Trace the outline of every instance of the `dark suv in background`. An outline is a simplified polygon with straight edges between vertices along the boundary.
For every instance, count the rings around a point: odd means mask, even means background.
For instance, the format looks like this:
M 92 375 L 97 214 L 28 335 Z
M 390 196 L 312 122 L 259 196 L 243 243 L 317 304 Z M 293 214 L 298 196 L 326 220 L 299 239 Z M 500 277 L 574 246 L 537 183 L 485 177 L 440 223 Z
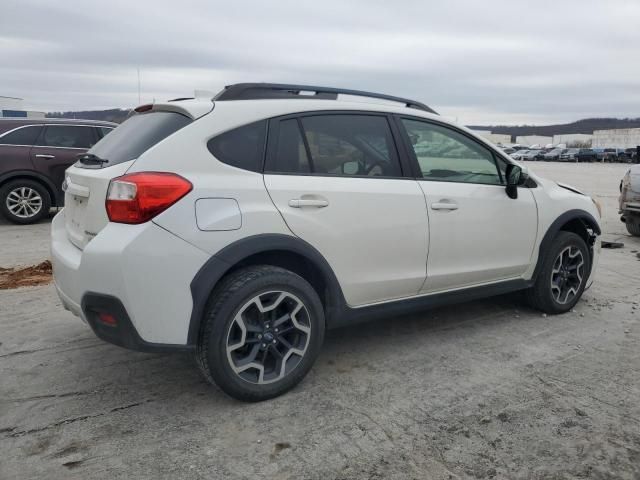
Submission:
M 80 120 L 10 118 L 0 119 L 0 212 L 11 222 L 22 224 L 34 223 L 47 215 L 51 207 L 63 206 L 64 195 L 62 191 L 65 170 L 76 161 L 78 155 L 85 152 L 118 125 L 114 123 Z

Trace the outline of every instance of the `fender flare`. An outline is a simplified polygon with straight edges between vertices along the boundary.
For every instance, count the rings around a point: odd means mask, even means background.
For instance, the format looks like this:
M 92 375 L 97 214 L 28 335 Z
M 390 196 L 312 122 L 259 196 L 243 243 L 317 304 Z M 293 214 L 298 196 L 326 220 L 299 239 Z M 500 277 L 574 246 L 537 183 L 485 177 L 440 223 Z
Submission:
M 302 256 L 312 263 L 323 275 L 328 291 L 328 305 L 325 305 L 325 314 L 328 325 L 335 311 L 342 311 L 346 302 L 336 276 L 326 259 L 311 245 L 298 237 L 282 234 L 260 234 L 241 239 L 225 247 L 209 259 L 200 269 L 191 282 L 190 286 L 193 302 L 193 306 L 188 331 L 187 344 L 192 345 L 197 344 L 201 323 L 209 297 L 220 280 L 226 273 L 241 261 L 253 255 L 270 251 L 288 251 Z
M 596 235 L 601 235 L 601 230 L 597 221 L 590 213 L 580 209 L 574 209 L 563 213 L 550 224 L 540 244 L 538 258 L 531 280 L 532 285 L 536 280 L 538 275 L 541 270 L 546 259 L 546 255 L 550 248 L 554 239 L 563 226 L 569 222 L 575 220 L 579 220 L 588 228 L 593 230 Z M 588 245 L 591 250 L 592 246 Z
M 60 192 L 61 188 L 57 188 L 49 178 L 42 174 L 33 170 L 14 170 L 0 175 L 0 184 L 3 184 L 16 178 L 29 178 L 44 184 L 49 192 L 52 196 L 51 198 L 52 206 L 61 206 L 63 202 L 63 197 Z

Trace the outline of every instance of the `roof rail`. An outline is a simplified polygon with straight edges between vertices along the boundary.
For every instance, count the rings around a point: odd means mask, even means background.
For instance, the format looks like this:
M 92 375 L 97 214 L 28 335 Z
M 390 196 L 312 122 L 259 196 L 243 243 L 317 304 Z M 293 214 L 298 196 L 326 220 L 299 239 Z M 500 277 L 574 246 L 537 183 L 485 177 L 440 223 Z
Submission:
M 320 99 L 335 100 L 340 94 L 373 98 L 402 103 L 407 107 L 422 110 L 431 113 L 438 113 L 423 103 L 408 99 L 382 94 L 370 92 L 337 88 L 303 85 L 260 83 L 240 83 L 227 86 L 214 97 L 213 101 L 264 99 Z

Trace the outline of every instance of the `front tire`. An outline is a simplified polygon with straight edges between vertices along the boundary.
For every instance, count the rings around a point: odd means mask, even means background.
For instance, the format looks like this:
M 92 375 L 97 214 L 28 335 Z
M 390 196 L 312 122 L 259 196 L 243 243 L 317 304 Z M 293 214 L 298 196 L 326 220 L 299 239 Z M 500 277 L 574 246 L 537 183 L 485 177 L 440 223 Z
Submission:
M 588 248 L 584 240 L 576 234 L 571 232 L 561 231 L 554 240 L 543 261 L 543 265 L 534 285 L 526 291 L 527 301 L 535 308 L 549 314 L 560 314 L 571 310 L 579 300 L 584 290 L 586 282 L 591 270 L 591 261 Z
M 13 223 L 20 224 L 31 224 L 39 221 L 48 215 L 51 205 L 51 200 L 48 191 L 39 183 L 35 181 L 26 179 L 18 179 L 6 183 L 0 190 L 0 211 L 6 219 Z
M 318 355 L 324 339 L 325 323 L 323 307 L 318 294 L 308 282 L 293 272 L 275 266 L 263 265 L 244 268 L 228 275 L 214 291 L 205 313 L 203 327 L 196 350 L 196 358 L 200 368 L 206 379 L 218 385 L 225 393 L 238 400 L 254 402 L 268 399 L 281 395 L 299 383 L 309 371 Z
M 640 236 L 640 218 L 636 218 L 628 217 L 625 220 L 626 227 L 629 233 L 633 236 Z

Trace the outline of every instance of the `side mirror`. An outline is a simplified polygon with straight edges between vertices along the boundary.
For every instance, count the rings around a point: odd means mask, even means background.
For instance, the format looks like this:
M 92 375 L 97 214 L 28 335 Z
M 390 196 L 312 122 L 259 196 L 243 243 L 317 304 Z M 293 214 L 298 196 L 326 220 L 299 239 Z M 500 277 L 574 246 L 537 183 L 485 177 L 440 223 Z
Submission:
M 506 170 L 506 192 L 509 198 L 514 199 L 518 198 L 518 192 L 517 187 L 522 184 L 523 180 L 523 172 L 521 167 L 517 165 L 512 164 L 508 164 Z

